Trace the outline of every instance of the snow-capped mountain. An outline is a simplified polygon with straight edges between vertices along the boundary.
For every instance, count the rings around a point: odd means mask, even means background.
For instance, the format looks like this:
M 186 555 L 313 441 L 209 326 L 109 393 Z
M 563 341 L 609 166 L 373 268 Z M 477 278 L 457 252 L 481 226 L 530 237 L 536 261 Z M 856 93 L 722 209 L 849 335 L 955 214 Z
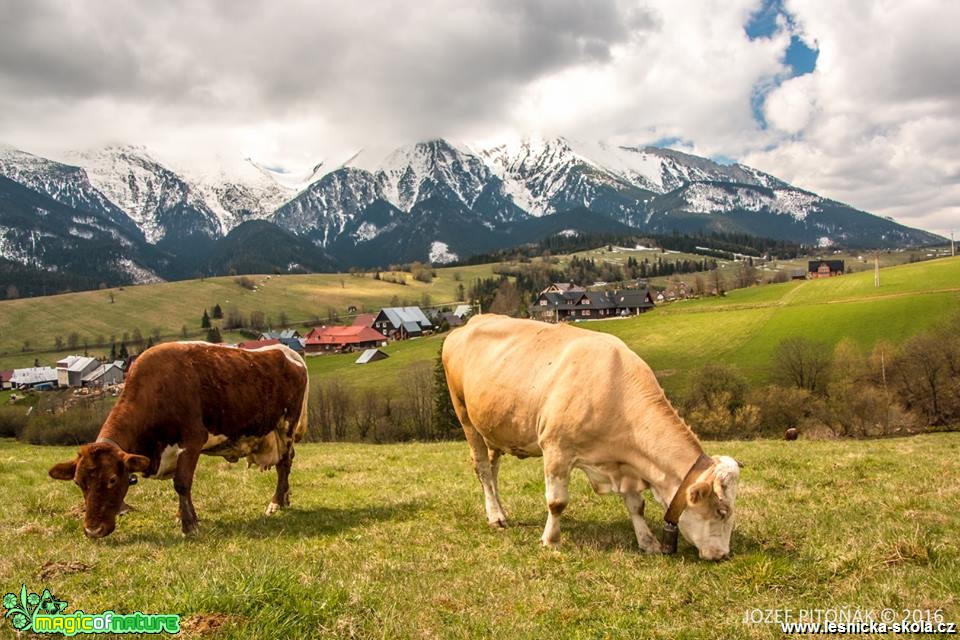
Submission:
M 534 138 L 477 150 L 440 139 L 403 146 L 381 156 L 362 151 L 339 163 L 318 162 L 301 173 L 269 168 L 247 158 L 226 161 L 204 173 L 177 170 L 141 147 L 121 146 L 67 155 L 68 164 L 0 147 L 0 174 L 87 217 L 118 242 L 144 247 L 129 254 L 131 271 L 175 278 L 236 264 L 286 266 L 274 262 L 292 253 L 269 246 L 299 238 L 295 253 L 300 263 L 375 266 L 418 259 L 439 262 L 527 242 L 568 228 L 583 233 L 728 231 L 751 234 L 812 245 L 839 244 L 855 247 L 918 245 L 943 241 L 938 236 L 905 227 L 796 187 L 773 176 L 741 164 L 724 164 L 670 149 L 575 141 L 565 138 Z M 4 253 L 27 264 L 23 238 L 3 244 Z M 231 261 L 230 252 L 243 253 L 243 261 Z M 274 224 L 284 232 L 270 233 L 266 224 Z M 29 242 L 44 242 L 35 232 Z
M 174 242 L 195 236 L 215 238 L 224 234 L 220 221 L 198 190 L 191 187 L 183 178 L 154 159 L 145 148 L 133 146 L 111 146 L 99 150 L 71 153 L 69 159 L 85 169 L 92 184 L 132 219 L 142 231 L 148 242 L 155 244 L 165 240 Z

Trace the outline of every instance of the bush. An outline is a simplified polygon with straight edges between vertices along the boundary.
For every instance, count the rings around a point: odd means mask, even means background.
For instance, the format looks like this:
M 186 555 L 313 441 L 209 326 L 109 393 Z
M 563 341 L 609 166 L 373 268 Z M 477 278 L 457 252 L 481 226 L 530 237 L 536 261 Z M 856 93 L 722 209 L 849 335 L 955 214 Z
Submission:
M 66 445 L 78 445 L 94 441 L 110 409 L 110 404 L 105 401 L 98 401 L 93 403 L 57 413 L 41 411 L 31 415 L 20 435 L 20 439 L 31 444 Z
M 28 408 L 21 406 L 9 406 L 0 408 L 0 437 L 19 437 L 28 420 L 27 412 Z
M 751 393 L 749 397 L 750 404 L 756 407 L 758 412 L 758 432 L 771 437 L 780 437 L 787 428 L 799 428 L 807 418 L 816 413 L 818 400 L 807 390 L 794 387 L 784 387 L 776 385 L 767 385 Z
M 792 385 L 816 393 L 824 392 L 827 384 L 832 358 L 830 348 L 826 343 L 814 341 L 801 337 L 783 339 L 775 348 L 772 373 L 774 380 L 788 386 Z
M 239 286 L 245 289 L 252 290 L 256 290 L 256 284 L 254 280 L 248 276 L 242 276 L 235 278 L 234 282 Z

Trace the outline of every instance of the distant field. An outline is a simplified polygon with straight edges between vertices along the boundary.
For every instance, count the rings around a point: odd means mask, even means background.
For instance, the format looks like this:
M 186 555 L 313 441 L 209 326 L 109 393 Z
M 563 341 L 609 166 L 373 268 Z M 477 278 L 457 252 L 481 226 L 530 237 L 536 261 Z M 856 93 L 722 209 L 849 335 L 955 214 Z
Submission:
M 142 481 L 130 491 L 129 502 L 138 510 L 122 518 L 114 535 L 96 542 L 84 538 L 77 512 L 82 503 L 76 485 L 47 478 L 48 467 L 73 455 L 72 447 L 34 447 L 0 439 L 0 486 L 7 488 L 0 527 L 2 592 L 49 589 L 73 611 L 179 613 L 190 630 L 219 621 L 222 639 L 407 638 L 727 638 L 782 638 L 779 625 L 743 623 L 744 614 L 755 609 L 848 609 L 880 615 L 883 609 L 937 611 L 946 621 L 960 622 L 960 435 L 953 433 L 884 440 L 786 443 L 775 441 L 704 443 L 707 452 L 734 455 L 745 464 L 738 494 L 731 560 L 717 564 L 698 560 L 694 548 L 682 539 L 677 557 L 640 555 L 626 511 L 617 496 L 594 496 L 582 474 L 574 474 L 558 552 L 540 548 L 539 537 L 546 517 L 541 461 L 506 459 L 500 474 L 503 503 L 512 526 L 499 532 L 486 526 L 481 495 L 465 443 L 382 445 L 315 444 L 299 446 L 291 478 L 293 508 L 269 519 L 261 514 L 273 491 L 275 476 L 208 457 L 200 461 L 194 492 L 202 532 L 185 540 L 174 521 L 176 498 L 170 482 Z M 73 570 L 37 577 L 46 563 L 80 563 Z M 663 510 L 650 500 L 646 517 L 658 534 Z M 9 619 L 0 623 L 0 636 L 14 638 Z
M 467 290 L 476 278 L 491 277 L 494 264 L 437 269 L 438 275 L 430 285 L 416 281 L 406 273 L 406 286 L 345 274 L 250 276 L 258 285 L 256 292 L 243 288 L 231 277 L 137 286 L 0 302 L 0 367 L 30 366 L 37 356 L 44 362 L 53 361 L 58 356 L 45 353 L 23 353 L 22 348 L 26 340 L 34 351 L 50 352 L 58 335 L 66 341 L 71 332 L 77 332 L 92 345 L 99 335 L 108 343 L 113 336 L 119 341 L 124 333 L 139 329 L 145 339 L 156 329 L 169 340 L 179 336 L 184 325 L 193 339 L 202 337 L 200 322 L 203 311 L 219 303 L 225 312 L 234 307 L 246 316 L 253 311 L 263 311 L 275 325 L 283 311 L 290 322 L 300 324 L 318 318 L 325 321 L 330 309 L 344 317 L 350 305 L 362 310 L 375 310 L 390 304 L 394 297 L 418 305 L 426 293 L 434 304 L 457 302 L 457 286 L 462 283 Z M 91 348 L 91 352 L 100 353 L 105 350 Z
M 669 393 L 684 393 L 698 368 L 713 361 L 731 364 L 753 381 L 765 380 L 773 348 L 784 337 L 800 335 L 834 344 L 847 336 L 866 351 L 881 338 L 897 343 L 960 310 L 960 258 L 946 258 L 881 269 L 881 286 L 875 289 L 873 273 L 866 271 L 826 280 L 789 282 L 732 291 L 728 295 L 659 305 L 654 311 L 634 318 L 578 323 L 581 327 L 615 334 L 651 364 Z M 452 301 L 458 284 L 468 285 L 473 278 L 491 276 L 494 265 L 438 269 L 438 278 L 430 285 L 412 281 L 406 286 L 347 276 L 274 276 L 253 293 L 241 288 L 230 278 L 129 288 L 115 292 L 116 303 L 110 305 L 106 292 L 91 292 L 0 303 L 0 344 L 17 345 L 21 335 L 45 336 L 41 345 L 72 326 L 70 318 L 80 318 L 90 332 L 113 336 L 128 327 L 139 326 L 146 337 L 153 321 L 173 328 L 190 321 L 198 329 L 200 312 L 218 302 L 226 309 L 235 304 L 244 313 L 257 309 L 285 310 L 291 320 L 313 313 L 325 318 L 325 304 L 374 308 L 388 303 L 393 295 L 404 296 L 414 303 L 425 292 L 436 302 Z M 307 360 L 313 379 L 338 379 L 351 388 L 402 388 L 413 364 L 433 365 L 442 337 L 433 337 L 392 344 L 385 349 L 392 358 L 367 365 L 354 365 L 354 354 L 312 357 Z M 0 355 L 0 367 L 24 366 L 33 362 L 34 354 Z
M 827 280 L 792 282 L 733 291 L 726 296 L 665 304 L 639 317 L 577 323 L 579 327 L 615 334 L 653 366 L 662 385 L 673 394 L 685 392 L 698 369 L 708 363 L 723 362 L 734 366 L 755 383 L 767 378 L 771 356 L 778 342 L 787 337 L 802 336 L 835 344 L 848 336 L 866 352 L 881 338 L 897 343 L 960 311 L 960 258 L 910 264 L 882 270 L 881 288 L 874 288 L 872 273 L 857 273 Z M 310 359 L 313 378 L 337 378 L 356 386 L 377 385 L 380 376 L 391 382 L 410 364 L 419 360 L 431 363 L 439 346 L 439 338 L 393 344 L 387 351 L 401 357 L 358 367 L 350 355 Z

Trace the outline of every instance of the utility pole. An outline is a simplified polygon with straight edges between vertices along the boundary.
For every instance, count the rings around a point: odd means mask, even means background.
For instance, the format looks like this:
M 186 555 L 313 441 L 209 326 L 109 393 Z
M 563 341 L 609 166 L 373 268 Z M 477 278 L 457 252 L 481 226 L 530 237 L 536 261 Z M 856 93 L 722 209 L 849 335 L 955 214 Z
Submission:
M 880 280 L 879 257 L 879 252 L 876 252 L 874 258 L 875 256 L 875 287 L 880 287 Z
M 954 235 L 954 231 L 951 231 L 951 257 L 955 257 L 956 255 L 955 250 Z

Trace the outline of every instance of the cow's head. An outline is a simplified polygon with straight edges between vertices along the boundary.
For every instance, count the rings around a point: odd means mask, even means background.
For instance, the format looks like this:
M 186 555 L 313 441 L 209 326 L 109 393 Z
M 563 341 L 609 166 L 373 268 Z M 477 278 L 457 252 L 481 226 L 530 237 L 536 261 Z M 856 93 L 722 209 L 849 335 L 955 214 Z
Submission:
M 701 558 L 711 560 L 720 560 L 729 556 L 730 540 L 734 522 L 734 506 L 740 471 L 737 461 L 727 456 L 716 456 L 712 467 L 703 473 L 701 477 L 687 489 L 687 505 L 677 523 L 679 530 L 687 540 L 697 547 Z
M 110 443 L 96 443 L 81 446 L 75 459 L 55 465 L 49 470 L 49 475 L 56 480 L 73 480 L 82 490 L 85 504 L 84 531 L 91 538 L 103 537 L 112 533 L 116 525 L 116 518 L 124 503 L 124 499 L 130 485 L 130 473 L 146 471 L 150 463 L 149 459 L 143 456 L 128 454 Z

